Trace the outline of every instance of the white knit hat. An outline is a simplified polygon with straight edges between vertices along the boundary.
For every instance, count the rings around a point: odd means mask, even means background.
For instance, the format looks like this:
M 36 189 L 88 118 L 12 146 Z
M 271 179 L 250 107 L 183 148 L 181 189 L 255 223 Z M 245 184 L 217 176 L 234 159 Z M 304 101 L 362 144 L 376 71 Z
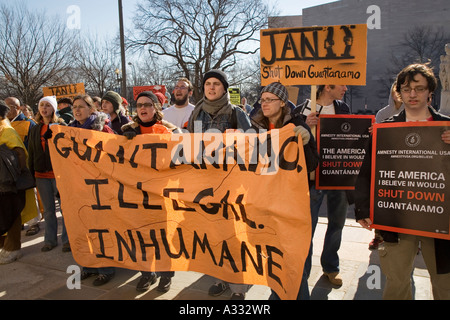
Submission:
M 41 101 L 45 101 L 50 103 L 52 106 L 56 115 L 57 111 L 57 101 L 55 96 L 47 96 L 42 98 L 41 98 L 38 105 L 40 105 Z

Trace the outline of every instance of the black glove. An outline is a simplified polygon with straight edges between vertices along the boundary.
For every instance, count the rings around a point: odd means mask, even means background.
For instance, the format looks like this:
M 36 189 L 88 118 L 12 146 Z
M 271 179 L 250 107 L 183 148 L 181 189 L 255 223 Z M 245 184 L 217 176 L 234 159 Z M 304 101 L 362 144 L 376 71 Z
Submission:
M 52 138 L 52 132 L 50 128 L 50 125 L 47 130 L 44 134 L 43 136 L 45 140 L 46 139 L 47 140 Z
M 132 139 L 137 135 L 135 131 L 134 130 L 131 130 L 123 132 L 123 135 L 129 139 L 130 140 Z

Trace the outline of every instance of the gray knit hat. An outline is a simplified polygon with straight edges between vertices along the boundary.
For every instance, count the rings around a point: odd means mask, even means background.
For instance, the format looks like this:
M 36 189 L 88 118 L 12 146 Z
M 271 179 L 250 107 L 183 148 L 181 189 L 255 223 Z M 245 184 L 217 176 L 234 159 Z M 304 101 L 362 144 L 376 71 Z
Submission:
M 286 104 L 288 104 L 288 99 L 289 101 L 287 90 L 285 86 L 278 82 L 274 82 L 266 86 L 261 90 L 261 94 L 265 92 L 268 92 L 273 94 L 280 98 Z

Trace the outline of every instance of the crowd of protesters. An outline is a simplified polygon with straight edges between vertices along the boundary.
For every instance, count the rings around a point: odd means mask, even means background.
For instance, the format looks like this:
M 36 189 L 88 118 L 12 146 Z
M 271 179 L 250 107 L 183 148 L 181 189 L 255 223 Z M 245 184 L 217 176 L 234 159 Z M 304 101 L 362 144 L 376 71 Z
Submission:
M 33 235 L 40 232 L 40 224 L 45 223 L 43 253 L 52 250 L 58 245 L 58 224 L 56 203 L 60 201 L 47 142 L 52 135 L 51 126 L 56 124 L 126 136 L 129 140 L 140 134 L 177 134 L 184 128 L 190 132 L 205 131 L 212 128 L 224 132 L 228 129 L 246 129 L 266 130 L 277 129 L 289 124 L 294 124 L 294 133 L 302 143 L 308 172 L 314 172 L 319 161 L 314 132 L 320 114 L 350 114 L 350 108 L 342 99 L 347 89 L 345 85 L 318 85 L 316 112 L 311 111 L 310 99 L 296 107 L 289 100 L 287 88 L 279 83 L 272 83 L 261 89 L 259 101 L 252 107 L 246 104 L 235 106 L 230 101 L 227 76 L 222 70 L 208 70 L 202 80 L 203 98 L 194 105 L 189 101 L 193 91 L 192 83 L 186 77 L 176 80 L 172 93 L 173 105 L 163 110 L 166 98 L 163 94 L 147 91 L 140 93 L 136 99 L 136 113 L 133 117 L 128 114 L 127 101 L 114 91 L 107 91 L 102 98 L 82 94 L 72 99 L 66 98 L 57 101 L 55 97 L 43 97 L 38 104 L 38 113 L 34 116 L 28 106 L 21 106 L 18 98 L 8 97 L 0 101 L 0 144 L 17 153 L 21 170 L 28 168 L 35 179 L 35 188 L 20 191 L 12 185 L 0 184 L 1 219 L 0 240 L 0 264 L 11 263 L 20 258 L 21 229 L 25 224 L 28 228 L 25 235 Z M 382 242 L 384 253 L 380 259 L 383 272 L 387 277 L 384 295 L 384 299 L 411 299 L 411 275 L 414 257 L 420 243 L 429 272 L 435 299 L 450 299 L 450 241 L 388 232 L 378 232 L 370 248 L 375 250 Z M 326 197 L 328 225 L 321 260 L 324 275 L 333 285 L 341 286 L 338 251 L 349 204 L 354 204 L 357 221 L 364 227 L 370 229 L 372 222 L 369 217 L 370 183 L 370 154 L 369 150 L 358 178 L 356 191 L 351 193 L 339 190 L 316 190 L 311 177 L 309 182 L 313 236 L 317 222 L 319 209 Z M 439 114 L 429 104 L 437 82 L 430 68 L 422 63 L 406 66 L 399 74 L 391 92 L 390 106 L 380 111 L 376 122 L 435 121 L 450 121 L 450 117 Z M 143 272 L 136 289 L 144 292 L 160 278 L 158 291 L 169 291 L 174 272 L 170 271 Z M 218 279 L 209 290 L 211 296 L 219 296 L 230 287 L 233 299 L 244 299 L 248 285 L 227 283 Z M 93 268 L 84 266 L 81 276 L 82 280 L 95 275 L 94 285 L 103 285 L 114 277 L 115 267 Z M 308 278 L 311 267 L 312 239 L 311 247 L 304 269 L 298 299 L 309 299 Z M 62 228 L 61 240 L 63 252 L 71 252 L 63 217 L 60 221 Z M 450 129 L 437 138 L 450 145 Z M 269 299 L 278 299 L 277 293 L 273 292 Z

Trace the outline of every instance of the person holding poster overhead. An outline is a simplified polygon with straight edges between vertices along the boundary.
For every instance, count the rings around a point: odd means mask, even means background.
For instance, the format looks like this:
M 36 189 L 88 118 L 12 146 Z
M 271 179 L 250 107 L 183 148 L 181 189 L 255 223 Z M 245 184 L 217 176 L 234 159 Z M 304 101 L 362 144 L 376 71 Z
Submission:
M 302 141 L 304 150 L 305 160 L 308 172 L 314 171 L 318 164 L 318 156 L 316 143 L 313 135 L 300 114 L 294 115 L 291 113 L 291 109 L 289 105 L 287 89 L 280 83 L 274 82 L 262 88 L 260 102 L 261 107 L 251 117 L 252 127 L 256 129 L 264 129 L 266 130 L 277 129 L 291 123 L 295 125 L 294 132 Z M 300 289 L 297 299 L 302 300 L 310 299 L 307 280 L 308 276 L 304 273 Z M 270 299 L 274 300 L 279 298 L 273 290 Z
M 345 224 L 348 207 L 348 199 L 346 190 L 317 190 L 312 182 L 310 188 L 311 211 L 312 221 L 312 238 L 318 221 L 319 210 L 326 194 L 327 197 L 327 210 L 328 226 L 325 236 L 323 250 L 321 256 L 321 263 L 324 274 L 333 285 L 342 286 L 342 279 L 339 274 L 339 259 L 338 252 L 341 242 L 342 230 Z M 317 126 L 319 119 L 319 114 L 350 114 L 350 108 L 346 103 L 341 100 L 344 96 L 347 90 L 346 85 L 319 85 L 317 91 L 317 112 L 311 112 L 310 100 L 307 100 L 293 111 L 294 114 L 302 114 L 305 118 L 306 124 L 310 127 Z M 309 255 L 305 265 L 305 270 L 308 277 L 311 269 L 312 241 Z
M 383 294 L 383 299 L 407 300 L 413 298 L 412 293 L 411 276 L 414 260 L 419 247 L 419 243 L 430 277 L 434 299 L 450 299 L 450 241 L 442 239 L 388 231 L 380 230 L 384 243 L 378 248 L 381 268 L 386 277 L 386 282 Z M 438 113 L 428 104 L 437 85 L 437 81 L 431 69 L 425 64 L 413 64 L 404 68 L 397 76 L 396 92 L 399 94 L 404 105 L 404 111 L 383 122 L 387 123 L 415 121 L 450 121 L 450 117 Z M 356 183 L 355 192 L 355 210 L 356 220 L 365 228 L 371 230 L 372 222 L 370 218 L 370 193 L 372 162 L 372 144 L 369 144 L 367 152 Z M 450 144 L 450 130 L 446 130 L 439 138 L 445 143 Z

